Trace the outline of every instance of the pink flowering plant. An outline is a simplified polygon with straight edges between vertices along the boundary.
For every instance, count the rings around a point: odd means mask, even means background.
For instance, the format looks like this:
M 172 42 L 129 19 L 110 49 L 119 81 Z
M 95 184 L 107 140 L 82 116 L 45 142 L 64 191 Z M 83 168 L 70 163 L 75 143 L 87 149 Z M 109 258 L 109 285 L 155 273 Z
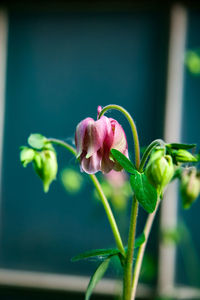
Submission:
M 87 173 L 95 187 L 107 215 L 116 244 L 116 248 L 102 249 L 92 250 L 78 255 L 72 258 L 73 261 L 94 257 L 101 257 L 101 262 L 92 277 L 87 288 L 85 299 L 89 299 L 95 286 L 104 275 L 113 257 L 118 257 L 123 269 L 123 290 L 121 296 L 123 300 L 134 300 L 136 296 L 136 291 L 143 258 L 153 221 L 164 193 L 169 183 L 176 178 L 180 180 L 180 186 L 183 208 L 187 210 L 198 197 L 200 192 L 200 173 L 197 168 L 197 164 L 200 159 L 199 154 L 191 153 L 190 150 L 195 148 L 196 144 L 180 144 L 174 143 L 168 144 L 159 139 L 152 142 L 146 149 L 141 158 L 138 135 L 135 123 L 130 114 L 123 107 L 116 105 L 109 105 L 102 108 L 98 107 L 97 121 L 89 117 L 83 120 L 77 125 L 75 135 L 75 142 L 76 148 L 61 140 L 45 137 L 40 134 L 31 134 L 28 139 L 29 147 L 21 147 L 20 160 L 25 168 L 31 162 L 35 171 L 41 179 L 43 183 L 44 191 L 48 192 L 50 184 L 56 179 L 58 169 L 57 162 L 57 155 L 54 146 L 61 146 L 65 148 L 75 156 L 80 165 L 81 172 Z M 128 173 L 133 196 L 132 200 L 128 240 L 125 247 L 124 245 L 113 213 L 101 185 L 94 173 L 101 172 L 108 177 L 114 170 L 118 172 L 125 171 Z M 105 114 L 109 110 L 117 110 L 124 114 L 130 125 L 132 132 L 134 147 L 135 159 L 133 162 L 129 159 L 128 146 L 126 135 L 121 125 L 115 119 L 106 117 Z M 138 215 L 138 208 L 139 204 L 149 214 L 142 234 L 136 238 L 136 227 Z M 135 261 L 132 257 L 136 257 Z

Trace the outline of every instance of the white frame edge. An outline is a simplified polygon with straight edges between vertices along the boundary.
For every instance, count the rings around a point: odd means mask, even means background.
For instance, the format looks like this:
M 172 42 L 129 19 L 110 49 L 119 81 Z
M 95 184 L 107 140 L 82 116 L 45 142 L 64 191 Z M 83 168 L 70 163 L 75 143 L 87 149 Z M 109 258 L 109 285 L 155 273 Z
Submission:
M 169 47 L 168 68 L 167 80 L 166 103 L 165 115 L 164 134 L 164 140 L 167 142 L 181 142 L 182 117 L 183 95 L 184 71 L 184 55 L 187 31 L 187 12 L 186 8 L 177 4 L 172 7 L 171 14 Z M 158 291 L 161 296 L 169 293 L 174 288 L 175 282 L 176 249 L 176 245 L 166 245 L 161 240 L 159 246 Z M 166 230 L 175 229 L 177 224 L 177 210 L 178 203 L 177 184 L 173 182 L 169 187 L 165 194 L 164 200 L 161 205 L 160 226 L 161 232 Z
M 6 73 L 7 53 L 7 48 L 8 28 L 8 16 L 6 11 L 4 10 L 0 10 L 0 174 L 2 171 L 2 159 L 3 145 L 4 125 L 5 102 L 5 98 L 6 78 Z M 1 189 L 1 181 L 0 183 L 0 191 Z

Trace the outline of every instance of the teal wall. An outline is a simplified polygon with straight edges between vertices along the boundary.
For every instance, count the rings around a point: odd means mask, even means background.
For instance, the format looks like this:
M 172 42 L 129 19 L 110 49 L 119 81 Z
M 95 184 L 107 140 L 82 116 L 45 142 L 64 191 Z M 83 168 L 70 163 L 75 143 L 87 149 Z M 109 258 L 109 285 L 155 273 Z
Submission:
M 77 123 L 88 115 L 96 119 L 96 106 L 112 103 L 123 105 L 134 117 L 139 131 L 141 144 L 146 145 L 153 139 L 162 137 L 165 90 L 166 61 L 168 37 L 167 14 L 161 11 L 148 10 L 144 12 L 82 12 L 43 13 L 35 12 L 11 12 L 9 18 L 8 56 L 7 65 L 6 100 L 5 124 L 3 158 L 2 223 L 0 267 L 77 274 L 91 274 L 95 264 L 81 263 L 70 263 L 70 257 L 87 249 L 110 247 L 114 245 L 113 237 L 102 207 L 92 199 L 92 187 L 88 181 L 81 195 L 71 197 L 67 195 L 59 181 L 53 183 L 48 194 L 43 194 L 42 185 L 30 167 L 23 169 L 19 161 L 19 146 L 24 145 L 29 134 L 39 132 L 49 137 L 54 137 L 72 141 Z M 65 165 L 78 167 L 74 159 L 62 149 L 58 149 L 59 165 L 60 171 Z M 112 113 L 127 129 L 130 153 L 133 157 L 133 144 L 130 138 L 130 132 L 125 120 L 119 113 Z M 149 246 L 149 250 L 156 259 L 156 231 L 153 239 Z M 141 218 L 138 233 L 142 230 L 141 226 L 144 222 L 144 212 L 140 210 Z M 127 225 L 124 230 L 127 236 Z
M 200 249 L 199 226 L 200 202 L 198 198 L 189 211 L 183 211 L 180 201 L 179 210 L 179 226 L 181 229 L 182 235 L 181 240 L 178 246 L 177 263 L 177 268 L 176 281 L 179 283 L 196 286 L 200 287 Z M 185 70 L 184 87 L 184 99 L 182 129 L 182 141 L 188 143 L 197 143 L 197 149 L 199 149 L 200 145 L 199 125 L 200 115 L 200 74 L 192 74 L 186 66 Z M 188 26 L 186 50 L 196 51 L 200 46 L 200 36 L 199 32 L 200 20 L 200 11 L 198 10 L 190 9 L 188 13 Z

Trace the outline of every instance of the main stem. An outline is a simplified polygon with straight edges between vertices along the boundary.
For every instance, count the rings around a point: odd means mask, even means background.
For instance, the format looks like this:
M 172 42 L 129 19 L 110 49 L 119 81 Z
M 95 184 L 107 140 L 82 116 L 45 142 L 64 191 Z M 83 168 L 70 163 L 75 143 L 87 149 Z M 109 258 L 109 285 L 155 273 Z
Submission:
M 132 273 L 133 265 L 133 260 L 134 248 L 135 240 L 136 228 L 138 209 L 138 202 L 135 196 L 134 195 L 133 199 L 131 211 L 131 215 L 130 222 L 129 231 L 128 246 L 126 259 L 124 268 L 123 289 L 123 299 L 126 300 L 130 300 L 131 294 Z
M 126 300 L 130 300 L 131 294 L 132 271 L 133 265 L 134 244 L 135 240 L 136 225 L 137 221 L 138 207 L 138 203 L 137 198 L 133 197 L 131 212 L 130 224 L 129 229 L 128 246 L 124 267 L 123 289 L 123 299 Z M 120 106 L 113 104 L 115 105 L 109 105 L 104 107 L 100 113 L 99 118 L 103 115 L 106 111 L 114 109 L 119 111 L 122 112 L 127 119 L 130 125 L 132 132 L 134 142 L 135 154 L 135 161 L 136 167 L 139 171 L 140 161 L 140 153 L 139 140 L 137 131 L 135 123 L 130 114 L 125 109 Z
M 125 256 L 125 252 L 121 238 L 115 219 L 107 199 L 97 178 L 94 174 L 89 174 L 89 176 L 93 183 L 99 195 L 105 210 L 111 227 L 116 243 L 117 246 L 123 256 Z M 48 142 L 50 142 L 63 147 L 70 151 L 75 157 L 77 155 L 76 150 L 76 149 L 67 143 L 63 141 L 56 139 L 50 138 L 52 139 L 48 139 Z

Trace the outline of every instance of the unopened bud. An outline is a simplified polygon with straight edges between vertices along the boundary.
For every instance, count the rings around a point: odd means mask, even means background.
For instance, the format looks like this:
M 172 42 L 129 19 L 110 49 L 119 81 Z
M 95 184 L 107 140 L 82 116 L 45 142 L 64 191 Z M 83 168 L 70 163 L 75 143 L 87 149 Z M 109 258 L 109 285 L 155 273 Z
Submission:
M 37 152 L 37 155 L 35 156 L 34 163 L 34 167 L 36 172 L 42 180 L 43 181 L 44 191 L 47 192 L 48 192 L 51 182 L 56 179 L 57 171 L 58 168 L 57 163 L 57 159 L 56 154 L 54 151 L 50 150 L 45 150 L 41 152 Z
M 186 162 L 184 163 L 189 162 L 196 162 L 197 160 L 197 158 L 191 154 L 191 153 L 186 150 L 182 149 L 177 150 L 173 151 L 173 153 L 177 162 L 184 162 L 182 163 Z
M 23 166 L 26 167 L 28 164 L 29 163 L 33 161 L 35 155 L 35 151 L 33 149 L 26 147 L 25 147 L 21 150 L 20 155 L 20 160 Z
M 184 172 L 182 173 L 181 182 L 181 192 L 183 208 L 185 209 L 189 209 L 193 202 L 196 200 L 200 193 L 200 180 L 198 176 L 197 175 L 196 169 L 194 169 L 188 172 Z
M 171 156 L 167 155 L 163 155 L 162 149 L 154 152 L 149 162 L 147 165 L 146 170 L 146 174 L 151 184 L 161 193 L 166 185 L 169 183 L 172 178 L 174 173 L 174 169 L 172 160 Z

